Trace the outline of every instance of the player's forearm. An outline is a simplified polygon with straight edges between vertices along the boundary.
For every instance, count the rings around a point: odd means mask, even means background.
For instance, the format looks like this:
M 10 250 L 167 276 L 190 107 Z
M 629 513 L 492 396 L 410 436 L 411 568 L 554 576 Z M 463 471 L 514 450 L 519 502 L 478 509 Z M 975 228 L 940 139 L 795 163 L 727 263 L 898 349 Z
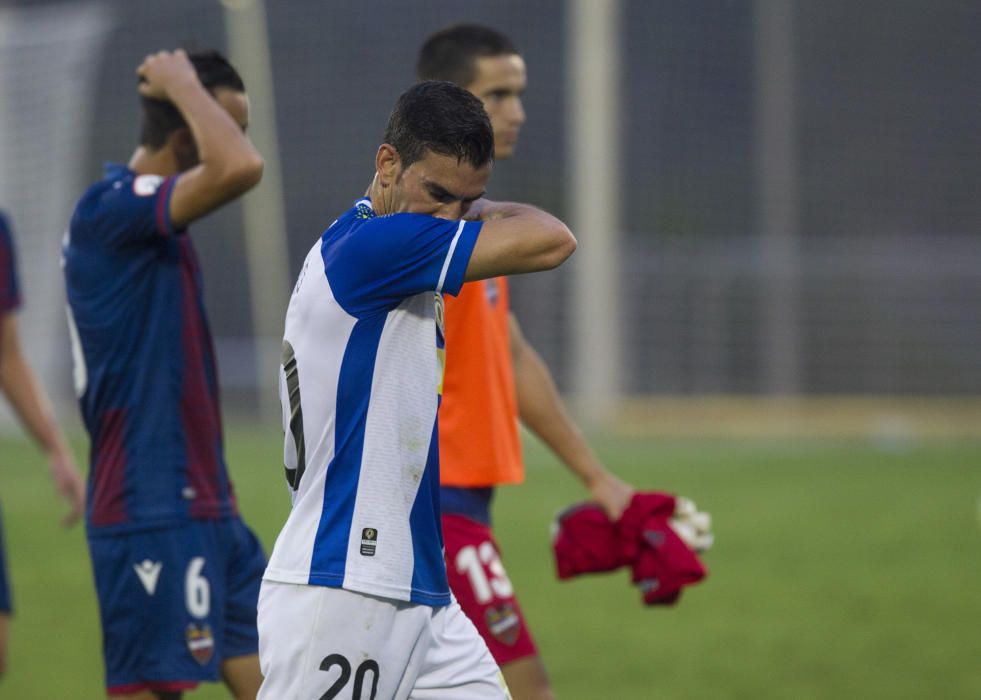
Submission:
M 199 82 L 187 81 L 169 88 L 169 96 L 181 112 L 192 132 L 202 167 L 211 171 L 216 179 L 226 186 L 244 190 L 254 186 L 262 176 L 263 159 L 239 126 L 215 98 Z
M 42 450 L 49 455 L 67 452 L 67 445 L 54 419 L 53 414 L 45 394 L 32 369 L 19 349 L 12 352 L 5 346 L 3 359 L 0 363 L 0 387 L 22 423 Z
M 544 239 L 548 234 L 560 240 L 571 237 L 571 233 L 563 222 L 553 215 L 532 205 L 515 202 L 501 202 L 481 199 L 473 205 L 471 212 L 476 212 L 476 217 L 485 222 L 507 221 L 510 227 L 524 227 L 534 235 L 534 232 L 542 232 L 539 236 Z
M 467 281 L 496 276 L 526 273 L 551 269 L 561 264 L 575 251 L 577 243 L 575 237 L 564 223 L 550 214 L 530 205 L 508 202 L 493 202 L 479 199 L 472 207 L 466 218 L 486 222 L 478 239 L 465 275 Z
M 480 199 L 471 210 L 472 213 L 479 207 L 478 215 L 481 220 L 486 221 L 501 220 L 520 216 L 536 218 L 543 223 L 561 222 L 554 216 L 532 205 L 515 202 L 505 202 Z
M 549 370 L 537 352 L 525 340 L 519 340 L 520 348 L 514 352 L 514 370 L 519 416 L 523 424 L 546 444 L 569 470 L 579 477 L 586 486 L 590 486 L 606 472 L 566 409 Z

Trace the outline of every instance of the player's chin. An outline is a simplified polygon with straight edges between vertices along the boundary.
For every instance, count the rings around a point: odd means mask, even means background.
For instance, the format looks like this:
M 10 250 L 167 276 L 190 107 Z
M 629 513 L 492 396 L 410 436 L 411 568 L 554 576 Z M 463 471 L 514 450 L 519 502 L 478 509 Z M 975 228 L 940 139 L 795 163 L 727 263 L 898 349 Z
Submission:
M 517 146 L 513 143 L 501 142 L 495 144 L 495 149 L 494 154 L 495 160 L 503 160 L 510 159 L 514 154 Z

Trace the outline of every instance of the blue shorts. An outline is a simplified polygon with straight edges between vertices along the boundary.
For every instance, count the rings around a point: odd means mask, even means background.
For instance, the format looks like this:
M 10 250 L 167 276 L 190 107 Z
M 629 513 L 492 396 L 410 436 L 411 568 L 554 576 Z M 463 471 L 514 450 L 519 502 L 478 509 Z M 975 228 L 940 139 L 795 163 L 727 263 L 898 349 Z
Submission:
M 102 623 L 106 684 L 110 693 L 133 693 L 147 689 L 163 692 L 177 692 L 195 687 L 201 681 L 218 681 L 221 661 L 234 657 L 258 653 L 256 618 L 258 595 L 266 560 L 259 541 L 239 517 L 213 521 L 195 521 L 171 528 L 102 535 L 91 531 L 88 536 Z
M 0 613 L 5 613 L 10 614 L 12 610 L 11 590 L 7 570 L 5 557 L 3 533 L 2 520 L 2 510 L 0 510 Z

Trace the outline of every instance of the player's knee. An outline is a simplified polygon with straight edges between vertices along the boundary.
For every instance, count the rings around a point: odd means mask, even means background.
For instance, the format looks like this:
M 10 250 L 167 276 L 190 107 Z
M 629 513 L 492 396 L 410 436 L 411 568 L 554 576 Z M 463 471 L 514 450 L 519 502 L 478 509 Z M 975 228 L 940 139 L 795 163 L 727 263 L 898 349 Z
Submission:
M 546 681 L 544 685 L 527 685 L 516 687 L 512 687 L 509 683 L 509 690 L 511 694 L 512 700 L 557 700 L 551 688 Z
M 556 700 L 556 699 L 551 687 L 546 678 L 541 684 L 532 690 L 531 694 L 527 696 L 529 700 Z M 514 700 L 522 700 L 517 696 L 515 696 Z
M 7 665 L 7 624 L 10 617 L 5 613 L 0 611 L 0 677 L 5 676 Z
M 244 656 L 227 659 L 223 662 L 221 671 L 223 679 L 234 700 L 255 700 L 262 684 L 262 677 L 259 666 L 258 654 Z
M 256 700 L 261 683 L 261 679 L 258 684 L 252 684 L 229 688 L 234 699 L 235 700 Z
M 545 669 L 539 657 L 528 657 L 502 666 L 502 671 L 512 696 L 513 700 L 556 700 L 552 689 Z

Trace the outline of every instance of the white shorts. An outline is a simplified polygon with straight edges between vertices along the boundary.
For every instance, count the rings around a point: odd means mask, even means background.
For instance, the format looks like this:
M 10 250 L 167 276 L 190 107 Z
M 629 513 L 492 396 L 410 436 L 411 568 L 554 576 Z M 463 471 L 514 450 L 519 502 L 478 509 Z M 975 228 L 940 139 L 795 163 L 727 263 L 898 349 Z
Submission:
M 263 580 L 258 606 L 259 657 L 264 680 L 259 693 L 259 700 L 327 700 L 334 698 L 361 700 L 503 700 L 510 699 L 503 677 L 478 633 L 454 599 L 449 606 L 436 608 L 321 586 L 291 584 Z

